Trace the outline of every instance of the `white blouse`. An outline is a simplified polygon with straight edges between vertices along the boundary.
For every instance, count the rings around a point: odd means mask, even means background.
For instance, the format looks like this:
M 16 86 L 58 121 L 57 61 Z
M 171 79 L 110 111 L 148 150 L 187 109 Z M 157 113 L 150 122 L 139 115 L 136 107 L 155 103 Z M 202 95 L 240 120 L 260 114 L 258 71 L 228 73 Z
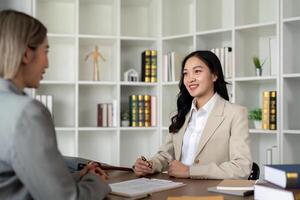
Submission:
M 192 113 L 190 118 L 189 119 L 188 125 L 185 132 L 183 140 L 182 152 L 181 161 L 184 164 L 190 166 L 194 163 L 194 160 L 196 156 L 197 148 L 199 143 L 209 115 L 215 104 L 217 94 L 215 93 L 205 105 L 201 108 L 197 110 L 196 103 L 196 98 L 193 99 L 191 107 L 191 111 Z

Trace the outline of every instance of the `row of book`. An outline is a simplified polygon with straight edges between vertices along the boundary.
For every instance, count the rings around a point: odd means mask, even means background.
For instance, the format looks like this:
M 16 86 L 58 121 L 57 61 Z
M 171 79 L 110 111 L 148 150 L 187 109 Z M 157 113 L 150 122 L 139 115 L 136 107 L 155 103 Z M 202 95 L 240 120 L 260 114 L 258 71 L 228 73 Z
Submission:
M 279 158 L 278 149 L 277 145 L 274 145 L 266 149 L 266 163 L 267 165 L 278 164 L 279 162 Z
M 144 127 L 157 126 L 157 122 L 156 118 L 157 112 L 156 113 L 157 107 L 156 96 L 144 95 L 130 95 L 129 98 L 129 118 L 130 126 L 133 127 Z
M 276 130 L 277 128 L 277 116 L 276 118 L 277 112 L 277 103 L 276 105 L 277 97 L 277 92 L 275 91 L 264 91 L 263 93 L 263 97 L 262 116 L 262 128 L 266 130 Z
M 300 164 L 285 164 L 283 165 L 265 165 L 264 168 L 265 175 L 264 179 L 268 182 L 263 183 L 255 184 L 254 189 L 254 199 L 263 200 L 300 200 Z
M 144 50 L 146 51 L 142 52 L 141 65 L 141 73 L 142 81 L 145 82 L 157 82 L 157 50 Z
M 231 47 L 222 47 L 218 48 L 214 48 L 210 50 L 219 58 L 222 68 L 223 73 L 225 78 L 230 78 L 232 77 L 233 69 L 232 49 Z
M 181 70 L 181 65 L 184 58 L 184 54 L 178 52 L 174 52 L 174 51 L 163 55 L 163 81 L 166 82 L 178 81 L 180 80 Z
M 97 104 L 97 126 L 100 127 L 116 127 L 117 125 L 117 111 L 116 109 L 117 105 L 117 101 L 115 100 L 114 99 L 112 103 L 103 103 Z
M 35 99 L 39 101 L 48 109 L 52 116 L 53 118 L 53 96 L 51 95 L 35 95 Z

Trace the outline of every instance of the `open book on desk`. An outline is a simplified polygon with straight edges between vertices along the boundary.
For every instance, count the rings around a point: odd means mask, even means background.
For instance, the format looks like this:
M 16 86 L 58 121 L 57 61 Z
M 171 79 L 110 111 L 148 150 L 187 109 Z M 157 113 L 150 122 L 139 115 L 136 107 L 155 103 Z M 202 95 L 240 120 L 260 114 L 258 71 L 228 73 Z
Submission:
M 151 195 L 152 193 L 166 190 L 180 187 L 186 185 L 180 182 L 176 182 L 168 180 L 160 179 L 139 178 L 138 179 L 128 180 L 130 181 L 125 181 L 117 183 L 109 184 L 112 190 L 111 194 L 122 196 L 133 199 L 137 199 L 145 197 Z

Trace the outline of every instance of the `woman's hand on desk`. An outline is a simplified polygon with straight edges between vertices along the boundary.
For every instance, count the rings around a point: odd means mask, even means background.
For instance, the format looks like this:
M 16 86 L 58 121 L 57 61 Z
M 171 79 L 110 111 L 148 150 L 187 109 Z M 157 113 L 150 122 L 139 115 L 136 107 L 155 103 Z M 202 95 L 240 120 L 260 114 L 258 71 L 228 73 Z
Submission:
M 179 178 L 189 178 L 189 167 L 185 165 L 179 161 L 178 160 L 174 160 L 170 162 L 168 172 L 169 176 L 171 176 Z
M 81 171 L 80 169 L 80 177 L 82 177 L 88 173 L 92 173 L 96 174 L 100 178 L 105 181 L 106 179 L 107 181 L 108 177 L 107 173 L 96 164 L 92 162 L 91 162 L 85 166 Z
M 152 174 L 154 173 L 154 169 L 152 168 L 153 164 L 152 161 L 147 161 L 146 159 L 146 161 L 141 158 L 138 158 L 135 163 L 134 167 L 134 171 L 137 176 L 144 176 L 148 174 Z

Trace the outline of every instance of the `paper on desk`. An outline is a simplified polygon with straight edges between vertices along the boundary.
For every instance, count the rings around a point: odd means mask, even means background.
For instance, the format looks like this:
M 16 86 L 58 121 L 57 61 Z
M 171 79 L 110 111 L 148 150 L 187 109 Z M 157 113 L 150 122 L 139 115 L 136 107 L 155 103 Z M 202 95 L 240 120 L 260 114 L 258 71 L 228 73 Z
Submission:
M 190 196 L 174 197 L 168 197 L 168 199 L 166 200 L 224 200 L 224 197 L 222 196 L 217 195 L 219 196 L 203 196 L 199 197 L 195 196 Z
M 109 184 L 112 190 L 111 194 L 114 194 L 127 197 L 132 197 L 150 194 L 156 192 L 170 189 L 180 187 L 186 185 L 180 182 L 175 182 L 168 180 L 159 179 L 139 178 L 140 179 L 135 179 L 127 181 L 125 181 L 117 183 Z

